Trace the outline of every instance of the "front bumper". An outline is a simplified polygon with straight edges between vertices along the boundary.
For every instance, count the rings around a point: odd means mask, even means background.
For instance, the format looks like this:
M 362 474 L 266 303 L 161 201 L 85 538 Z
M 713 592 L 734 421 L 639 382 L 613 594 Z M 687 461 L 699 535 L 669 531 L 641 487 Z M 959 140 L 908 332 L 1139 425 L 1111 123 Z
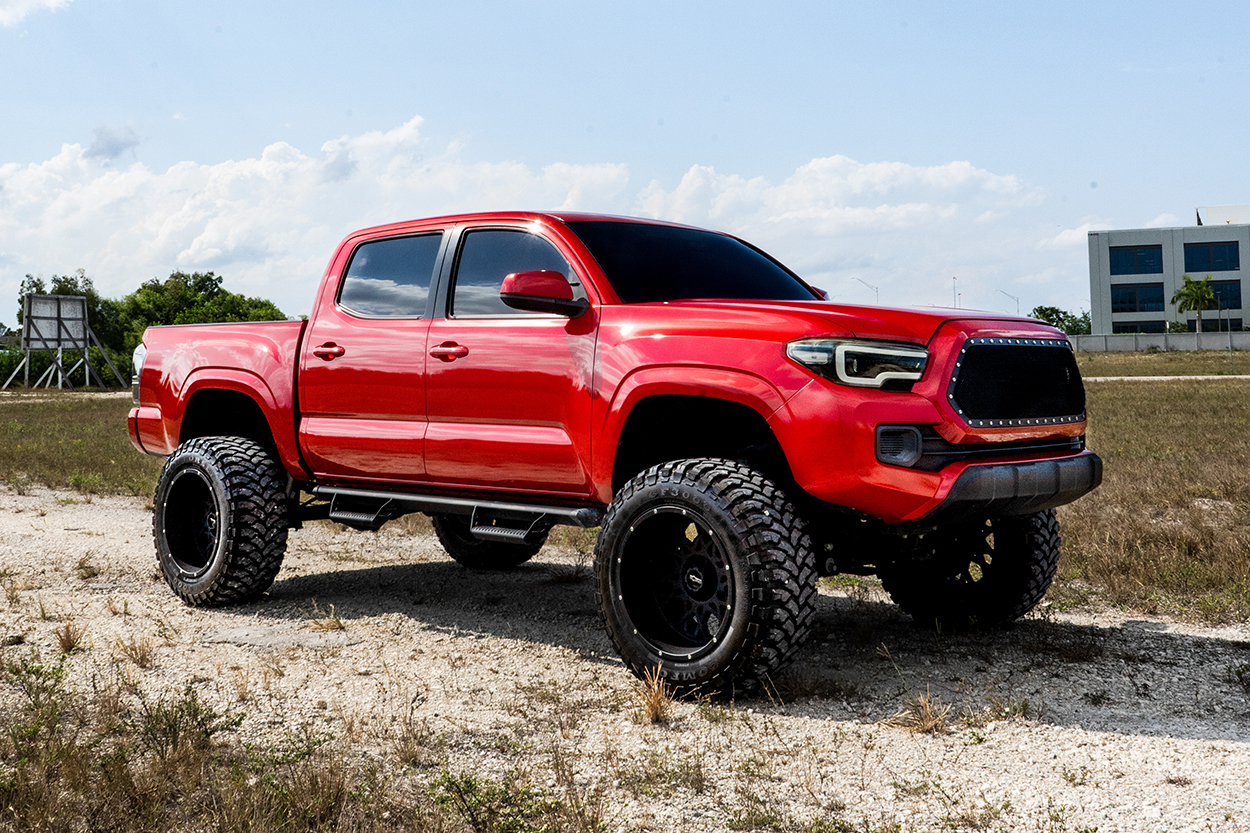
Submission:
M 970 518 L 1027 514 L 1052 508 L 1071 502 L 1096 488 L 1102 482 L 1103 466 L 1101 459 L 1090 451 L 1073 457 L 1012 463 L 970 466 L 961 473 L 943 501 L 920 519 L 922 523 L 942 523 Z

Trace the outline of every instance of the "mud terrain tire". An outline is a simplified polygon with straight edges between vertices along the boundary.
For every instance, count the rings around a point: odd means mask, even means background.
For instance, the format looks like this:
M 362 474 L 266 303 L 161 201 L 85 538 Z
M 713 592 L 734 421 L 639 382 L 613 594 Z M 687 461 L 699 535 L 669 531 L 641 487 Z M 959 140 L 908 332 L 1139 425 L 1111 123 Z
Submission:
M 878 575 L 893 601 L 920 624 L 940 626 L 944 629 L 986 628 L 1002 625 L 1022 617 L 1042 600 L 1054 577 L 1060 552 L 1060 533 L 1054 509 L 1027 515 L 988 519 L 937 530 L 934 545 L 921 559 L 900 560 L 879 568 Z
M 154 535 L 160 569 L 173 592 L 193 607 L 243 602 L 257 598 L 269 588 L 280 569 L 286 547 L 288 530 L 284 472 L 265 448 L 255 441 L 239 437 L 216 436 L 191 439 L 177 448 L 163 467 L 154 498 Z
M 665 682 L 678 696 L 750 692 L 788 663 L 807 637 L 817 595 L 815 564 L 803 525 L 787 496 L 757 471 L 736 462 L 719 459 L 690 459 L 661 464 L 639 474 L 621 488 L 607 510 L 595 550 L 596 594 L 607 632 L 628 668 L 638 677 L 657 668 Z

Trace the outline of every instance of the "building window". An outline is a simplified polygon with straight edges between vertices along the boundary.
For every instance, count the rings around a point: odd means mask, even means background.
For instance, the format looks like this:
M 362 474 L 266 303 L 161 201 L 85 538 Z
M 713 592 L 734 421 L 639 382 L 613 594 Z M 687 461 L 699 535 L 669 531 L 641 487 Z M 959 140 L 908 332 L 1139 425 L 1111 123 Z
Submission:
M 1164 333 L 1166 328 L 1164 321 L 1139 321 L 1137 322 L 1123 322 L 1113 323 L 1112 328 L 1113 334 L 1154 333 Z
M 1144 284 L 1115 284 L 1111 285 L 1112 307 L 1112 313 L 1157 312 L 1164 311 L 1164 292 L 1162 283 L 1146 283 Z
M 1152 246 L 1122 247 L 1110 247 L 1110 272 L 1111 276 L 1142 274 L 1163 274 L 1162 245 Z
M 1229 332 L 1227 331 L 1240 332 L 1243 330 L 1243 318 L 1218 318 L 1213 316 L 1209 317 L 1204 316 L 1202 323 L 1202 330 L 1204 333 L 1211 332 Z M 1196 319 L 1188 319 L 1188 329 L 1191 333 L 1196 331 Z
M 1210 286 L 1218 303 L 1218 307 L 1225 310 L 1236 309 L 1241 309 L 1242 305 L 1241 292 L 1241 282 L 1237 280 L 1230 281 L 1211 281 Z
M 1230 242 L 1185 244 L 1184 249 L 1185 271 L 1189 273 L 1236 271 L 1240 269 L 1238 242 Z

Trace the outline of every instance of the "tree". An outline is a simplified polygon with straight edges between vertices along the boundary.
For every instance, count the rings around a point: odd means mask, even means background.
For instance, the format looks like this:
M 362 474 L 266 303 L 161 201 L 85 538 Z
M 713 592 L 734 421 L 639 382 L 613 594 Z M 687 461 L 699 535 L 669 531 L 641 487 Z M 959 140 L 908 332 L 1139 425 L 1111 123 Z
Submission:
M 1069 335 L 1083 335 L 1091 333 L 1091 320 L 1089 311 L 1083 311 L 1079 314 L 1074 314 L 1060 308 L 1051 306 L 1037 306 L 1030 312 L 1030 316 L 1045 322 Z
M 1182 276 L 1183 284 L 1172 296 L 1170 303 L 1176 305 L 1178 312 L 1183 313 L 1190 311 L 1195 311 L 1197 316 L 1197 331 L 1202 332 L 1202 321 L 1201 312 L 1205 309 L 1212 309 L 1216 307 L 1216 300 L 1214 292 L 1210 285 L 1212 276 L 1208 275 L 1201 281 L 1195 281 L 1187 274 Z

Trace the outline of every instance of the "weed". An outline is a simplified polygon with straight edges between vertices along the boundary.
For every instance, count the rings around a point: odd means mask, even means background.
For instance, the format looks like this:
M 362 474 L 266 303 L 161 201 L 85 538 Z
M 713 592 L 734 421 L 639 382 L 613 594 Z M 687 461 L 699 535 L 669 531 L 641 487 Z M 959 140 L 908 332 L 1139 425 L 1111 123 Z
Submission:
M 514 771 L 500 781 L 479 778 L 467 773 L 454 774 L 446 769 L 440 775 L 433 786 L 433 797 L 436 803 L 454 812 L 475 832 L 538 831 L 552 829 L 563 808 L 560 802 L 541 792 L 521 773 Z
M 739 803 L 730 818 L 727 825 L 730 830 L 751 831 L 761 829 L 781 830 L 786 820 L 783 806 L 780 802 L 761 797 L 748 791 L 739 790 Z
M 1170 785 L 1184 787 L 1191 786 L 1193 782 L 1191 778 L 1184 776 L 1170 775 L 1165 778 L 1165 783 Z
M 887 725 L 904 728 L 916 733 L 941 734 L 947 731 L 946 719 L 952 707 L 948 704 L 943 704 L 927 689 L 924 695 L 911 695 L 901 710 L 883 723 Z
M 78 651 L 82 646 L 83 638 L 85 634 L 85 626 L 79 624 L 72 619 L 67 619 L 63 625 L 55 630 L 57 641 L 62 654 L 69 655 Z
M 425 767 L 433 765 L 443 745 L 442 738 L 430 727 L 428 718 L 418 718 L 415 713 L 419 700 L 414 699 L 409 705 L 406 713 L 389 739 L 392 751 L 399 762 L 406 766 Z
M 37 596 L 36 601 L 39 619 L 46 621 L 53 621 L 59 618 L 50 608 L 48 608 L 45 604 L 41 596 Z
M 104 484 L 101 475 L 94 473 L 84 473 L 76 471 L 70 475 L 69 482 L 72 487 L 85 495 L 92 495 L 100 492 Z
M 312 612 L 301 611 L 307 621 L 309 627 L 315 630 L 324 631 L 346 630 L 346 625 L 337 612 L 334 604 L 330 604 L 328 610 L 323 611 L 319 608 L 317 601 L 312 599 Z
M 18 605 L 21 600 L 21 585 L 15 580 L 10 579 L 3 582 L 7 603 L 12 607 Z
M 618 770 L 617 777 L 623 787 L 636 796 L 665 796 L 679 788 L 702 794 L 709 787 L 701 756 L 695 755 L 684 757 L 676 755 L 670 747 L 665 747 L 663 751 L 652 750 L 635 766 Z
M 674 698 L 671 690 L 664 681 L 660 667 L 658 666 L 644 670 L 643 679 L 635 683 L 635 695 L 640 707 L 641 722 L 654 724 L 667 722 L 671 715 L 674 704 Z
M 200 751 L 207 749 L 214 735 L 222 731 L 237 728 L 243 720 L 242 714 L 232 713 L 220 714 L 211 707 L 203 703 L 192 685 L 187 685 L 180 697 L 150 702 L 140 697 L 140 711 L 129 726 L 140 747 L 162 761 L 168 760 L 185 749 Z
M 1250 664 L 1242 664 L 1244 665 L 1230 667 L 1229 672 L 1230 681 L 1240 685 L 1244 689 L 1250 693 Z
M 79 559 L 76 566 L 76 572 L 79 578 L 85 581 L 98 576 L 101 572 L 100 568 L 92 563 L 93 553 L 88 552 Z
M 1012 808 L 1010 802 L 995 804 L 984 800 L 982 803 L 969 806 L 957 812 L 943 816 L 942 821 L 947 828 L 958 830 L 987 830 L 994 826 L 1004 814 Z
M 720 723 L 732 719 L 734 715 L 730 708 L 723 705 L 709 697 L 700 698 L 696 707 L 696 711 L 701 718 L 710 723 Z
M 30 493 L 31 481 L 27 478 L 20 475 L 10 477 L 7 481 L 9 486 L 17 494 L 24 497 Z
M 130 615 L 128 599 L 123 598 L 120 606 L 118 606 L 116 599 L 111 596 L 106 600 L 106 607 L 111 614 L 115 616 L 120 615 L 124 617 Z
M 904 779 L 891 782 L 891 786 L 894 788 L 896 798 L 911 798 L 925 795 L 930 792 L 932 785 L 927 781 L 910 781 Z
M 116 643 L 116 648 L 123 656 L 131 661 L 140 668 L 149 668 L 154 661 L 155 647 L 151 639 L 145 636 L 131 636 L 129 639 Z
M 1069 769 L 1067 766 L 1064 766 L 1061 773 L 1064 780 L 1072 786 L 1082 786 L 1087 785 L 1090 773 L 1088 769 L 1083 766 L 1076 770 Z

